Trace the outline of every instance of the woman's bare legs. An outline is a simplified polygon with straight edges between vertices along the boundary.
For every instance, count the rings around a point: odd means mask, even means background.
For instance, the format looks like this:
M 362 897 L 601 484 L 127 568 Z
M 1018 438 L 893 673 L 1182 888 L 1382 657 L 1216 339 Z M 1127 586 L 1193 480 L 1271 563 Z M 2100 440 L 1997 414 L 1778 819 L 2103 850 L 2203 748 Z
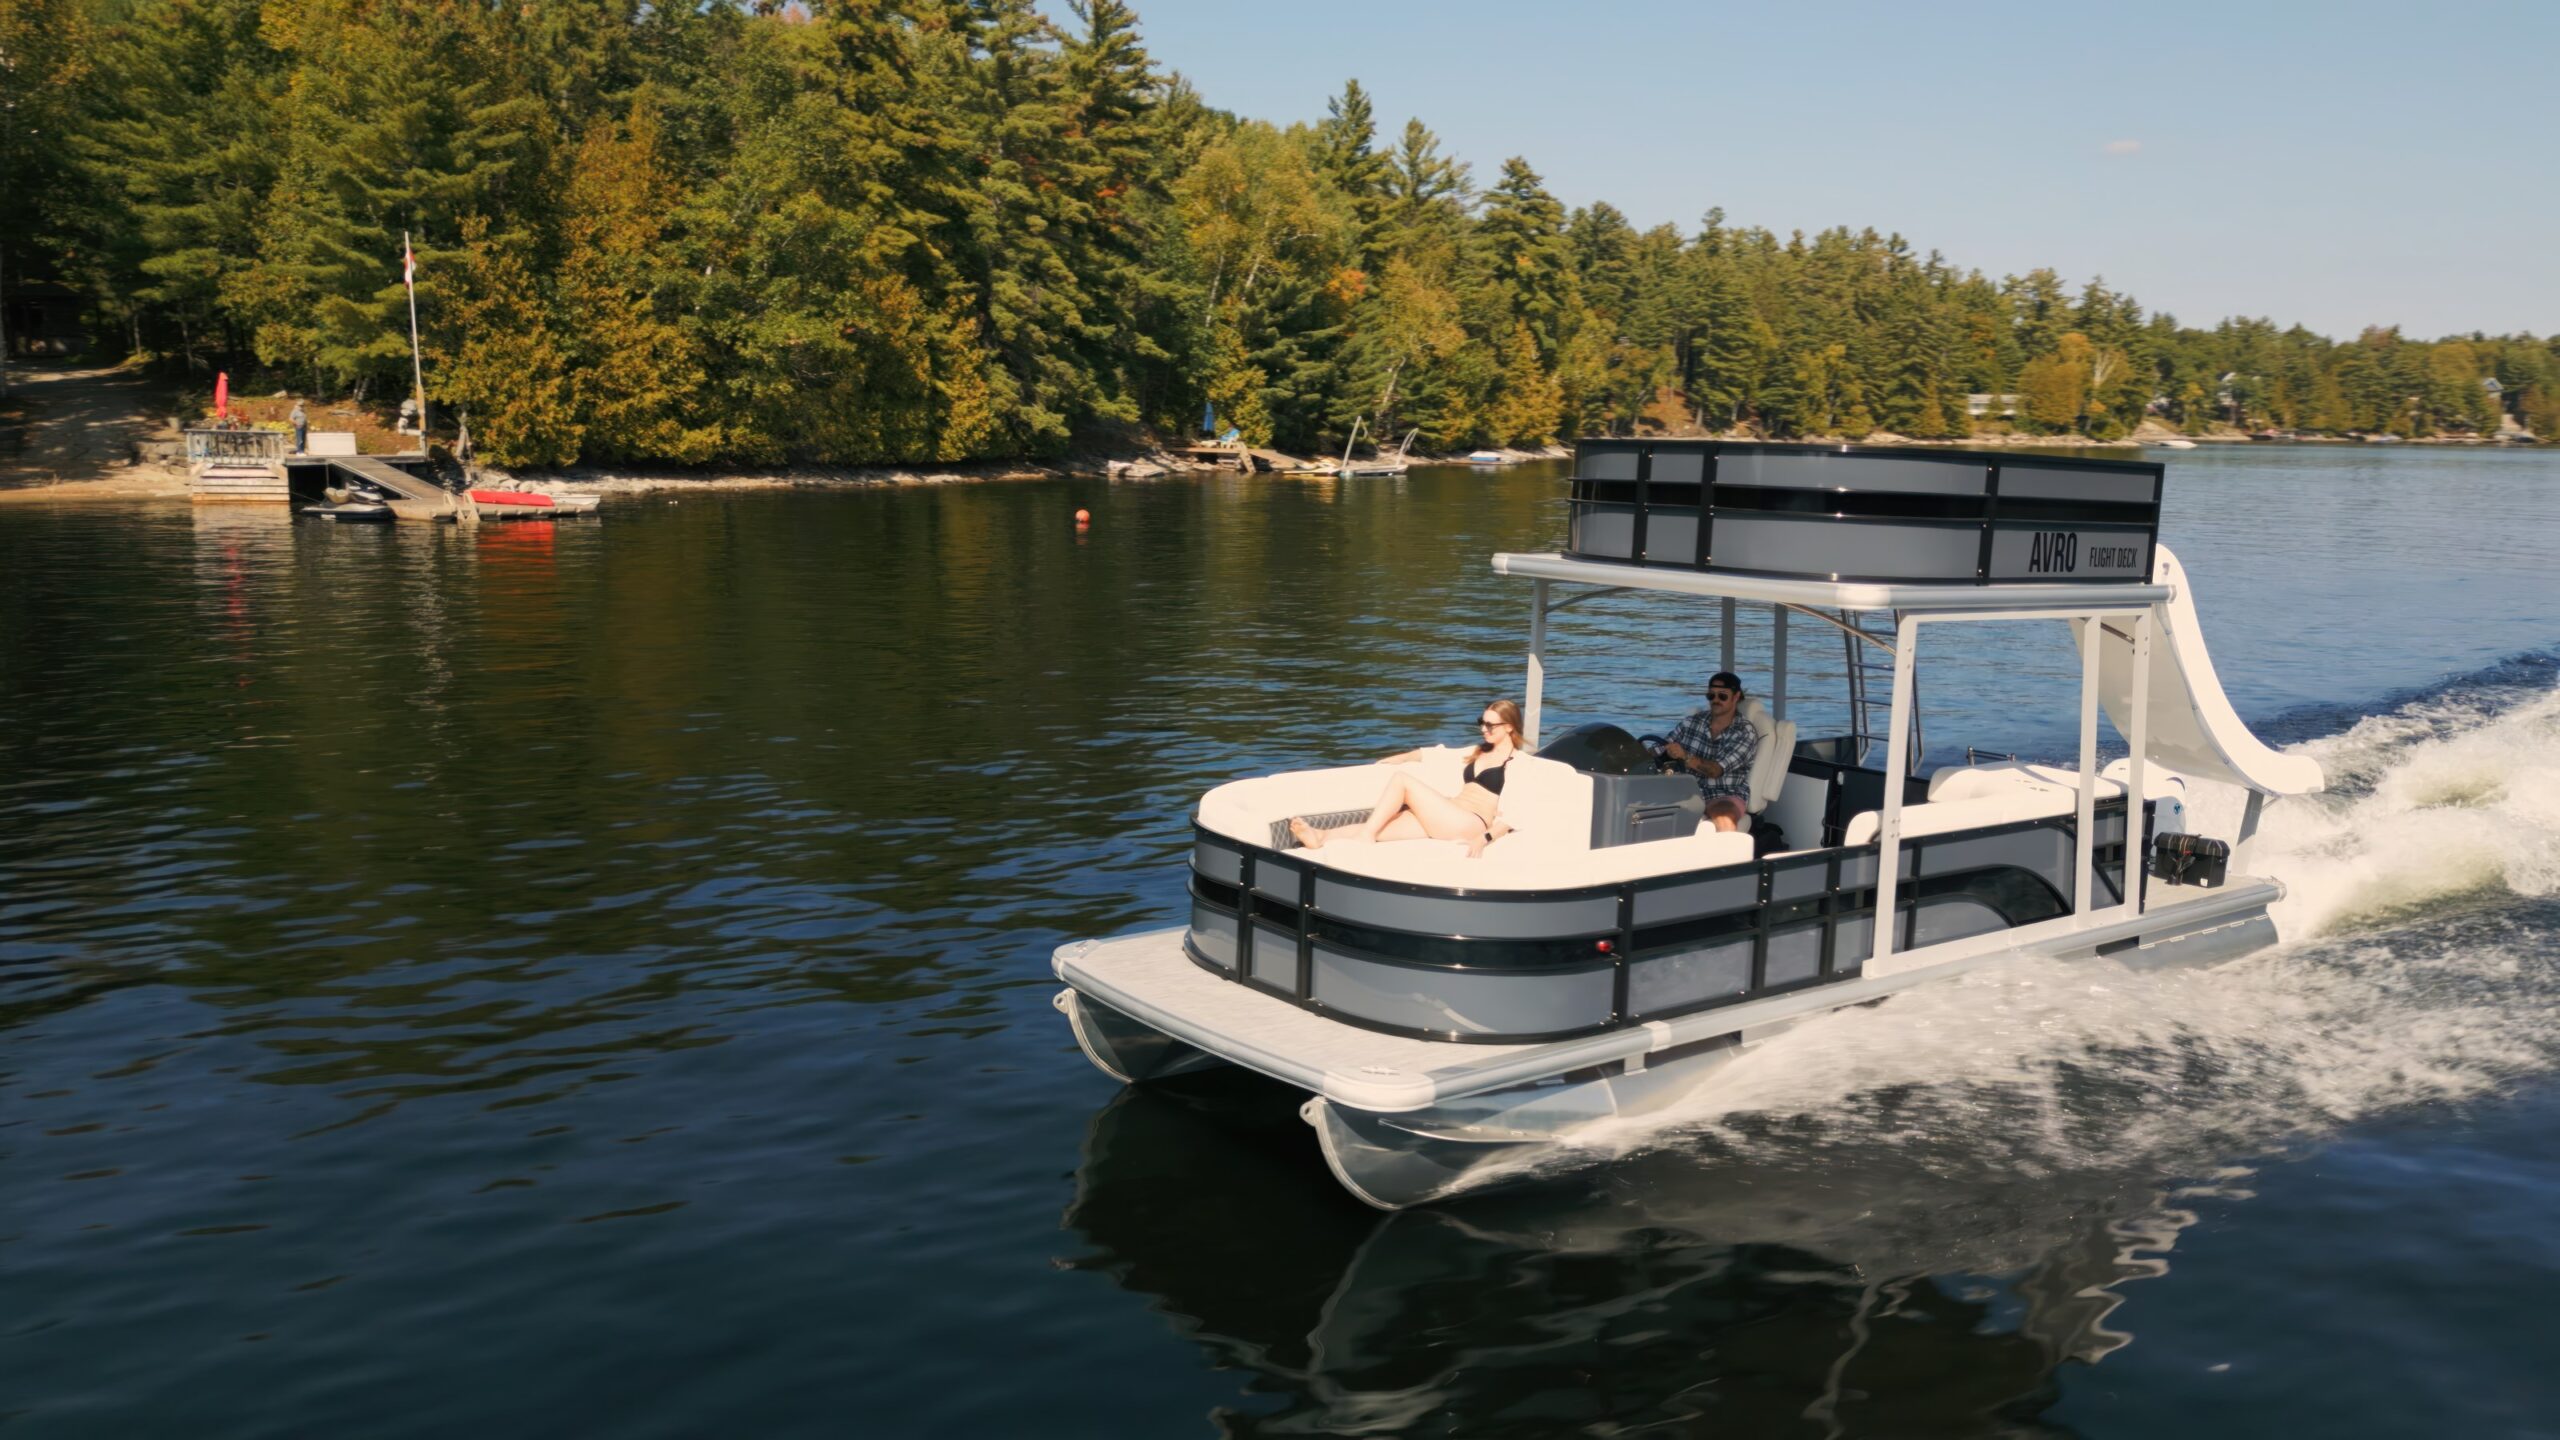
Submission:
M 1288 828 L 1303 847 L 1312 849 L 1341 840 L 1359 840 L 1371 843 L 1426 838 L 1466 841 L 1470 855 L 1480 853 L 1486 840 L 1486 823 L 1473 811 L 1402 773 L 1391 777 L 1366 822 L 1320 830 L 1292 818 Z
M 1423 836 L 1440 840 L 1482 840 L 1486 822 L 1473 811 L 1404 773 L 1391 777 L 1368 823 L 1369 839 L 1420 838 L 1408 831 L 1401 835 L 1388 835 L 1390 827 L 1407 818 L 1418 823 Z

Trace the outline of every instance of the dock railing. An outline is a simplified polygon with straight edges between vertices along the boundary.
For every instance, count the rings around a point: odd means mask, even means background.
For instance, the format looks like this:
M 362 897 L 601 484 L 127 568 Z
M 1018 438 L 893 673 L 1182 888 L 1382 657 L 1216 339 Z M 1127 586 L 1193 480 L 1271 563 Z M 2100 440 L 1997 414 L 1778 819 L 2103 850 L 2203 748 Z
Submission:
M 282 431 L 251 429 L 190 429 L 184 431 L 187 461 L 193 467 L 225 462 L 275 463 L 285 456 L 291 436 Z

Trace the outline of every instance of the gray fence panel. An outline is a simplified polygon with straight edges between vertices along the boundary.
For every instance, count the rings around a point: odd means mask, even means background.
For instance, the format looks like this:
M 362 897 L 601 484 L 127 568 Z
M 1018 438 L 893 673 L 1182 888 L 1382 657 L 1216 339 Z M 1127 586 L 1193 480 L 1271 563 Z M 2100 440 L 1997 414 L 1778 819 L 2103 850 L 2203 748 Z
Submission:
M 1616 927 L 1616 898 L 1607 894 L 1579 899 L 1537 901 L 1408 894 L 1368 889 L 1347 884 L 1318 872 L 1314 906 L 1319 914 L 1354 924 L 1367 924 L 1416 934 L 1517 939 L 1596 934 Z
M 2155 481 L 2151 476 L 2017 464 L 2003 461 L 2000 471 L 2001 497 L 2091 501 L 2149 505 L 2154 499 Z
M 1754 864 L 1722 875 L 1636 892 L 1633 908 L 1633 923 L 1640 927 L 1676 920 L 1690 919 L 1749 908 L 1758 902 L 1758 867 Z M 1817 894 L 1823 869 L 1814 867 Z
M 1827 862 L 1792 865 L 1781 863 L 1773 870 L 1771 882 L 1771 899 L 1774 904 L 1816 897 L 1824 894 L 1829 884 L 1830 867 Z
M 1652 460 L 1650 482 L 1654 484 L 1695 485 L 1703 483 L 1706 457 L 1702 453 L 1693 451 L 1657 451 Z
M 1914 948 L 2004 930 L 2010 927 L 1997 911 L 1978 900 L 1964 896 L 1943 896 L 1921 901 L 1915 921 Z
M 1813 978 L 1820 973 L 1824 926 L 1817 921 L 1773 931 L 1769 938 L 1764 978 L 1769 986 L 1781 986 Z
M 1941 876 L 2012 865 L 2042 877 L 2068 902 L 2073 885 L 2073 853 L 2069 835 L 2057 825 L 1976 837 L 1935 837 L 1905 842 L 1906 872 L 1926 876 Z
M 1298 942 L 1295 933 L 1275 929 L 1267 924 L 1255 922 L 1253 949 L 1248 961 L 1248 974 L 1255 980 L 1271 988 L 1294 993 L 1297 985 L 1297 960 Z
M 1694 514 L 1683 511 L 1666 511 L 1657 507 L 1649 512 L 1646 536 L 1646 556 L 1647 560 L 1694 564 L 1696 557 L 1698 522 Z
M 1739 996 L 1748 988 L 1754 940 L 1750 934 L 1728 937 L 1693 949 L 1636 960 L 1629 964 L 1628 1004 L 1631 1015 L 1642 1017 L 1685 1009 L 1715 999 Z
M 1229 885 L 1240 884 L 1242 856 L 1240 852 L 1205 841 L 1196 841 L 1192 861 L 1194 870 L 1210 879 Z
M 1195 949 L 1221 969 L 1231 971 L 1235 968 L 1238 920 L 1195 901 L 1191 916 L 1190 938 Z
M 1888 579 L 1973 581 L 1980 541 L 1979 526 L 1852 522 L 1816 518 L 1800 519 L 1721 511 L 1716 516 L 1712 547 L 1715 566 L 1790 574 Z
M 1781 455 L 1725 454 L 1718 458 L 1718 485 L 1979 496 L 1986 491 L 1986 470 L 1983 462 L 1951 459 L 1908 459 L 1870 455 Z
M 1622 559 L 1632 557 L 1634 510 L 1632 506 L 1575 503 L 1572 514 L 1570 546 L 1575 553 L 1591 556 Z
M 1302 866 L 1266 857 L 1255 866 L 1253 890 L 1257 893 L 1293 905 L 1300 899 Z
M 1873 915 L 1871 909 L 1853 916 L 1845 916 L 1838 922 L 1834 950 L 1834 974 L 1852 974 L 1861 971 L 1865 962 L 1873 954 Z
M 1318 943 L 1314 949 L 1313 997 L 1330 1010 L 1411 1029 L 1472 1035 L 1532 1035 L 1595 1027 L 1607 1023 L 1612 1010 L 1614 971 L 1607 967 L 1577 972 L 1525 974 L 1420 970 L 1362 960 Z

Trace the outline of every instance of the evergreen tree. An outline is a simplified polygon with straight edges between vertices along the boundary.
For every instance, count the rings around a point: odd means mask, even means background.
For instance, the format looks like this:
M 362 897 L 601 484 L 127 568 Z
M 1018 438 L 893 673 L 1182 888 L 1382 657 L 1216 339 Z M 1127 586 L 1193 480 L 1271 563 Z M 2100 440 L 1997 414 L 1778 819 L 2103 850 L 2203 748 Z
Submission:
M 681 273 L 664 235 L 678 189 L 663 153 L 655 115 L 635 105 L 624 127 L 591 129 L 577 152 L 566 188 L 558 303 L 568 359 L 572 407 L 585 456 L 600 459 L 661 459 L 696 465 L 716 459 L 725 444 L 722 428 L 704 415 L 712 395 L 694 334 L 670 316 L 665 298 L 680 289 Z
M 555 467 L 578 457 L 582 431 L 568 373 L 569 359 L 538 295 L 528 241 L 520 230 L 493 235 L 485 217 L 470 216 L 459 226 L 459 246 L 447 253 L 455 277 L 444 285 L 457 343 L 439 351 L 439 392 L 470 414 L 480 454 L 500 466 Z
M 1359 262 L 1366 269 L 1376 269 L 1386 257 L 1389 229 L 1387 217 L 1395 177 L 1388 157 L 1376 150 L 1374 112 L 1369 98 L 1356 79 L 1347 81 L 1343 93 L 1328 102 L 1328 118 L 1316 127 L 1314 145 L 1316 170 L 1348 204 L 1356 224 Z
M 1511 445 L 1543 445 L 1554 440 L 1562 414 L 1563 390 L 1540 359 L 1536 340 L 1526 321 L 1520 321 L 1502 347 L 1500 385 L 1485 419 L 1485 431 L 1498 442 Z
M 1569 250 L 1564 237 L 1564 206 L 1544 190 L 1541 180 L 1524 159 L 1514 157 L 1504 162 L 1501 178 L 1487 194 L 1476 232 L 1486 287 L 1495 314 L 1528 328 L 1542 355 L 1552 355 L 1562 335 L 1564 318 L 1575 294 Z

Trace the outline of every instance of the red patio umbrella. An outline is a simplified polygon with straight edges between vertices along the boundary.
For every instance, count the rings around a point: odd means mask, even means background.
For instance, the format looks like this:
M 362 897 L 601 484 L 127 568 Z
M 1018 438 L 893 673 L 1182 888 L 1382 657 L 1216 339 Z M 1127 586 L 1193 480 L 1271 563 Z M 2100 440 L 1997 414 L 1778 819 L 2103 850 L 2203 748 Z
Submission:
M 218 372 L 214 395 L 214 410 L 217 420 L 228 420 L 229 391 L 227 372 Z

